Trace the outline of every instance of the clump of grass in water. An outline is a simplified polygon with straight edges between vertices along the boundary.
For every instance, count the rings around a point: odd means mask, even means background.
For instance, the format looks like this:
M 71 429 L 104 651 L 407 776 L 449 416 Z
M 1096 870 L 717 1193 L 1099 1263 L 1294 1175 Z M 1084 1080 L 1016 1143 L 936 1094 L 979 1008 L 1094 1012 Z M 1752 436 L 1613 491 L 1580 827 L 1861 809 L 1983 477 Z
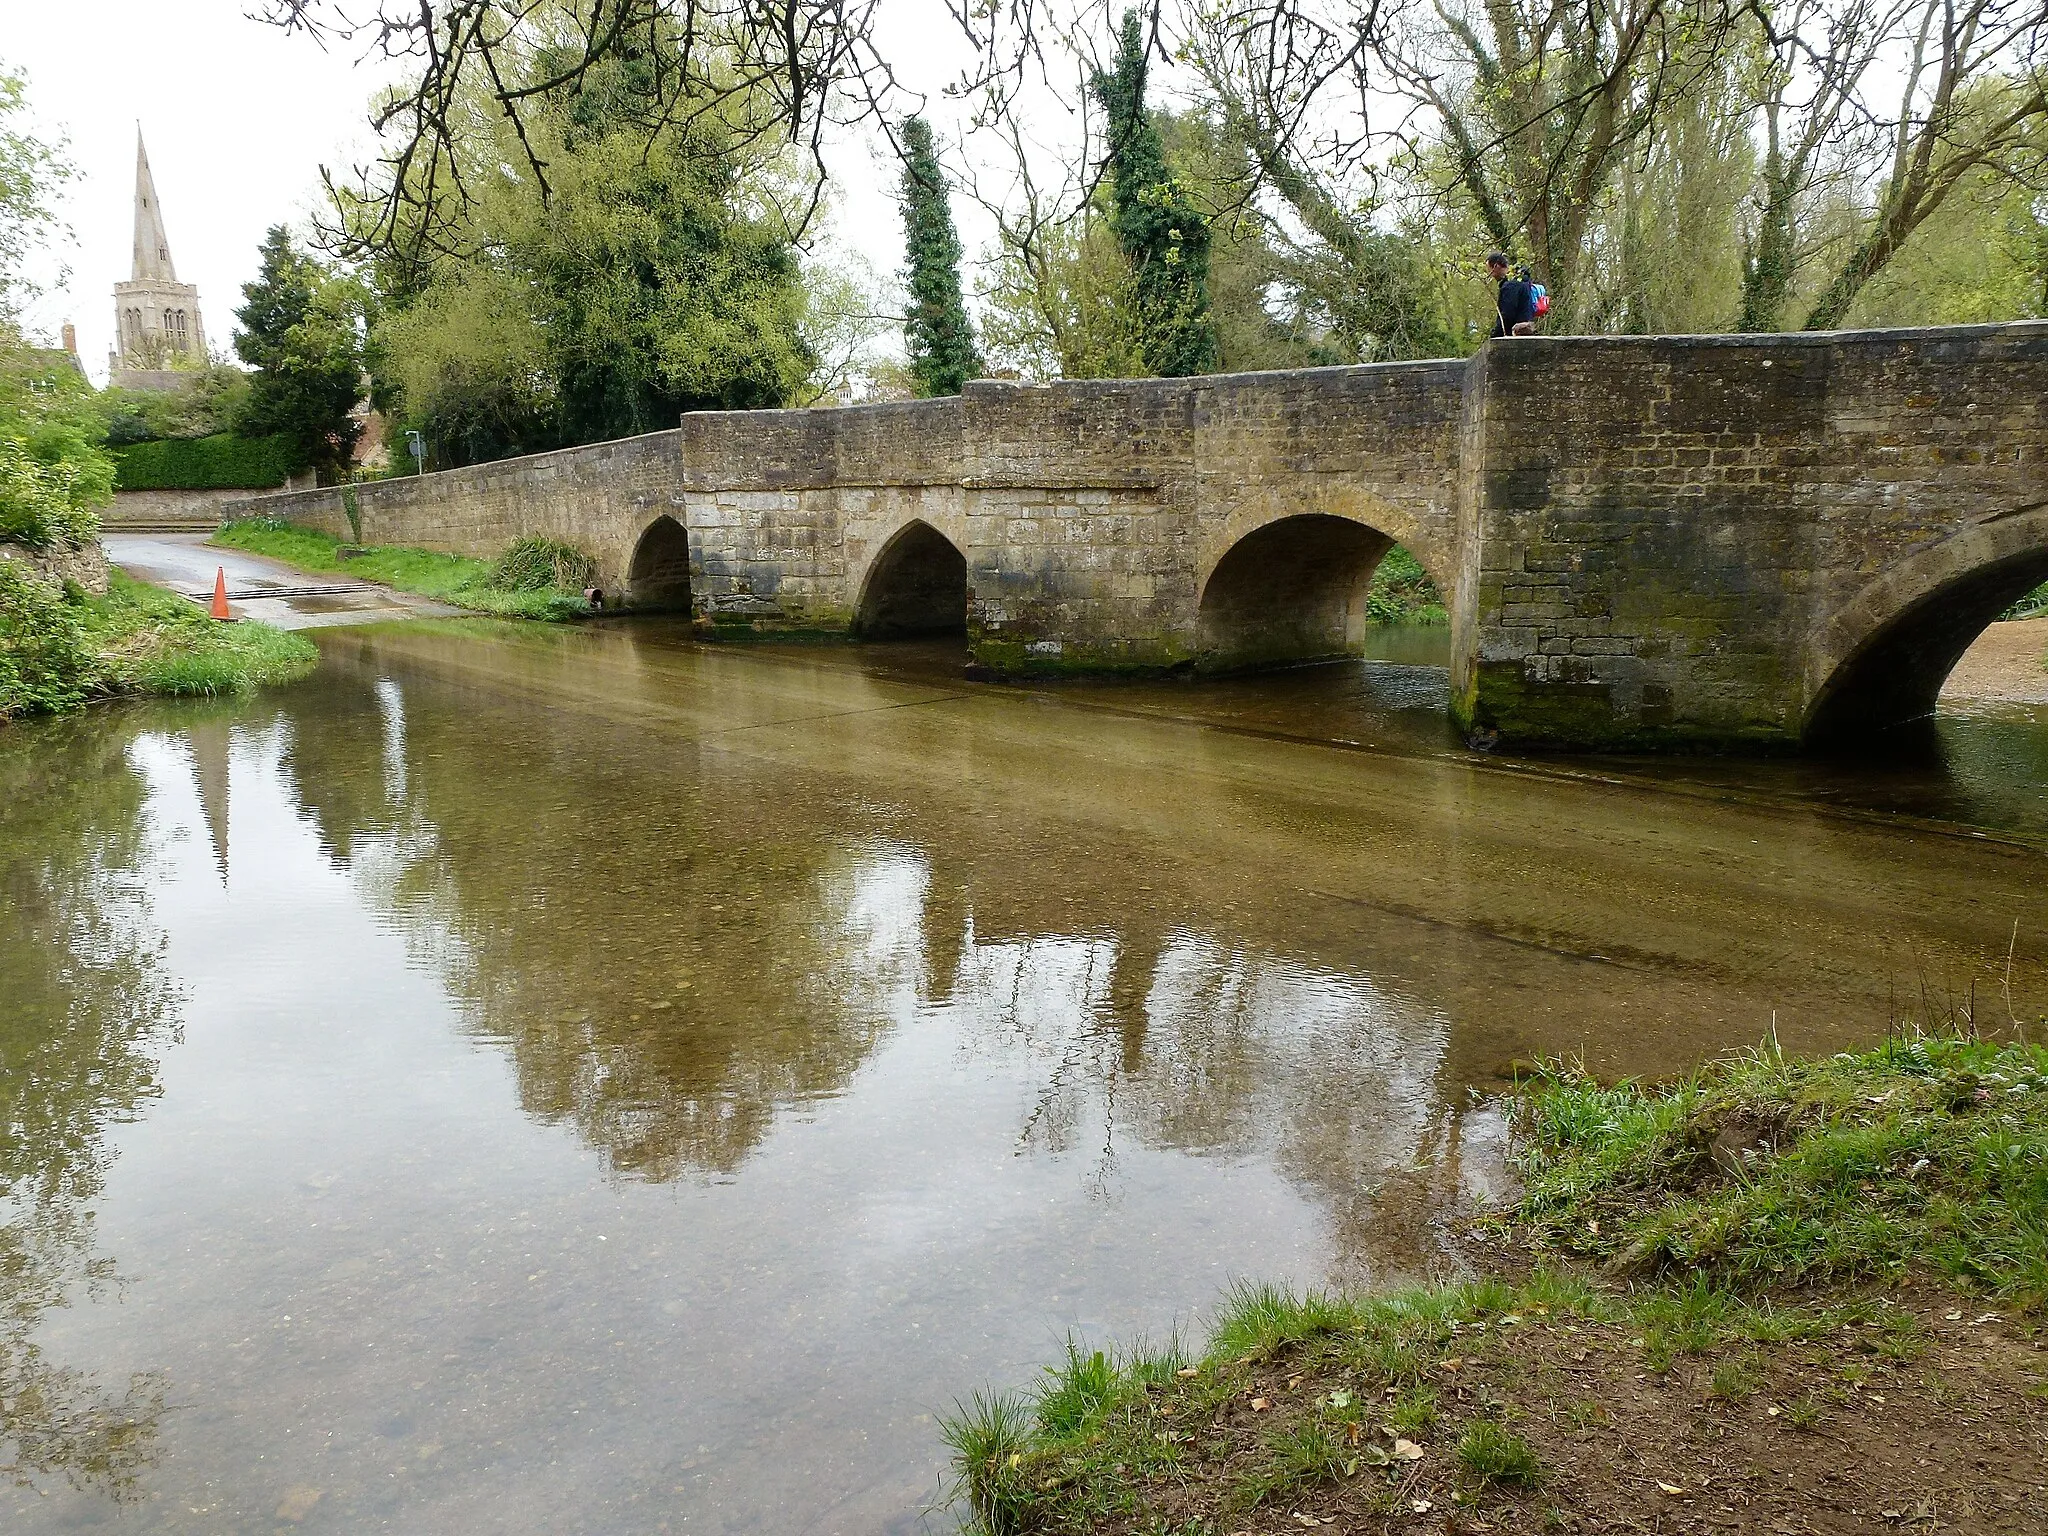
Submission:
M 589 556 L 571 546 L 537 535 L 516 540 L 492 567 L 491 584 L 501 590 L 517 592 L 571 591 L 580 592 L 595 582 L 596 562 Z

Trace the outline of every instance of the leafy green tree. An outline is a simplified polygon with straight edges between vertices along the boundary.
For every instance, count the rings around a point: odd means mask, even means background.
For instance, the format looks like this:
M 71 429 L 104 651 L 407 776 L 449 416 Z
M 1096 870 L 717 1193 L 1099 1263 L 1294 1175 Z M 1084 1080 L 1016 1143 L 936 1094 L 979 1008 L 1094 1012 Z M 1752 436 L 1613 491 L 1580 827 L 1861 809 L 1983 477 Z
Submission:
M 1149 44 L 1136 9 L 1123 15 L 1112 69 L 1094 73 L 1092 85 L 1106 115 L 1107 157 L 1111 177 L 1110 222 L 1132 271 L 1143 355 L 1150 372 L 1162 376 L 1183 376 L 1213 371 L 1218 358 L 1208 288 L 1211 231 L 1184 183 L 1169 170 L 1161 135 L 1145 104 Z
M 31 345 L 17 326 L 18 305 L 33 292 L 22 266 L 56 229 L 52 205 L 57 188 L 73 175 L 60 150 L 15 126 L 27 107 L 25 79 L 0 68 L 0 542 L 74 546 L 90 541 L 98 532 L 96 508 L 110 499 L 115 465 L 102 449 L 106 429 L 92 403 L 90 386 L 67 353 Z
M 961 246 L 951 211 L 948 188 L 934 149 L 930 125 L 915 115 L 901 125 L 906 155 L 900 191 L 908 257 L 907 278 L 912 303 L 904 325 L 911 370 L 921 396 L 958 395 L 965 381 L 979 375 L 982 366 L 963 299 L 960 277 Z
M 22 268 L 27 256 L 61 231 L 54 205 L 58 188 L 77 175 L 60 143 L 50 143 L 27 131 L 19 122 L 27 110 L 27 79 L 22 73 L 0 66 L 0 318 L 13 319 L 35 290 Z
M 669 428 L 685 410 L 778 407 L 800 397 L 818 359 L 805 336 L 806 298 L 794 244 L 775 209 L 793 188 L 772 146 L 750 142 L 713 114 L 678 113 L 655 124 L 669 57 L 642 50 L 606 59 L 565 87 L 535 90 L 522 120 L 525 145 L 505 118 L 486 110 L 482 84 L 451 120 L 466 137 L 462 152 L 497 168 L 454 208 L 424 211 L 437 193 L 424 168 L 407 204 L 450 238 L 418 262 L 398 262 L 375 222 L 389 202 L 379 192 L 360 206 L 370 225 L 351 236 L 365 254 L 384 248 L 377 275 L 384 307 L 370 339 L 379 401 L 428 438 L 437 464 L 457 464 Z M 562 74 L 547 46 L 507 52 L 536 85 Z M 531 166 L 529 148 L 545 168 L 545 181 Z
M 238 355 L 256 370 L 234 426 L 243 436 L 283 436 L 299 464 L 337 477 L 348 465 L 361 425 L 351 414 L 362 394 L 361 300 L 351 284 L 324 271 L 312 258 L 295 248 L 284 226 L 274 226 L 265 237 L 257 279 L 243 286 L 244 304 L 236 313 L 240 324 L 234 343 Z

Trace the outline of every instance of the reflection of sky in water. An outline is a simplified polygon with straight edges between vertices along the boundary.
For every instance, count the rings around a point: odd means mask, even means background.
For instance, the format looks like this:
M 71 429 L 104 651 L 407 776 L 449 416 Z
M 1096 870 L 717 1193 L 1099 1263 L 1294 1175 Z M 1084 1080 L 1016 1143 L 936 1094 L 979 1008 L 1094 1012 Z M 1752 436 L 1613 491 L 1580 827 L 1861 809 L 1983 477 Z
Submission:
M 440 828 L 421 815 L 402 694 L 379 686 L 365 771 L 376 777 L 339 856 L 304 810 L 291 771 L 333 726 L 280 717 L 135 739 L 129 749 L 169 856 L 152 895 L 188 1005 L 187 1043 L 164 1060 L 164 1098 L 140 1124 L 100 1127 L 119 1153 L 98 1226 L 133 1285 L 46 1322 L 47 1341 L 107 1381 L 150 1370 L 174 1407 L 138 1513 L 61 1485 L 0 1499 L 10 1529 L 58 1529 L 88 1518 L 132 1530 L 270 1530 L 278 1508 L 311 1507 L 304 1528 L 610 1530 L 908 1529 L 938 1487 L 931 1409 L 987 1381 L 1024 1376 L 1064 1328 L 1117 1337 L 1183 1322 L 1256 1250 L 1262 1274 L 1313 1280 L 1326 1266 L 1329 1222 L 1250 1134 L 1262 1093 L 1298 1098 L 1312 1043 L 1367 1031 L 1390 1007 L 1368 989 L 1175 938 L 1164 955 L 1124 956 L 1114 935 L 978 941 L 970 902 L 932 903 L 929 858 L 898 841 L 855 840 L 772 898 L 802 889 L 803 924 L 774 920 L 774 945 L 809 944 L 789 1015 L 725 1039 L 712 1009 L 708 1053 L 675 1046 L 691 1022 L 650 1013 L 621 1034 L 597 1018 L 569 1027 L 492 931 L 509 913 L 477 913 Z M 746 1131 L 730 1157 L 699 1141 L 719 1179 L 666 1182 L 683 1168 L 616 1157 L 680 1102 Z M 771 994 L 738 984 L 765 934 L 736 926 L 686 964 L 753 1009 Z M 1206 1043 L 1193 1019 L 1204 988 L 1235 998 L 1230 1048 L 1200 1067 L 1173 1059 Z M 1118 965 L 1135 966 L 1136 1017 L 1124 1019 Z M 591 1115 L 569 1107 L 621 1089 L 626 1099 Z M 1256 1041 L 1275 1047 L 1276 1076 L 1254 1071 Z M 1051 1101 L 1078 1127 L 1087 1135 L 1050 1134 Z M 837 1040 L 819 1058 L 798 1021 Z
M 266 699 L 90 718 L 20 792 L 32 817 L 112 760 L 132 763 L 148 797 L 75 817 L 83 843 L 123 817 L 162 853 L 147 879 L 77 874 L 68 893 L 182 998 L 183 1043 L 152 1036 L 153 1099 L 85 1114 L 105 1185 L 91 1200 L 93 1247 L 129 1284 L 36 1318 L 38 1346 L 116 1396 L 133 1375 L 170 1402 L 136 1508 L 45 1480 L 48 1497 L 0 1489 L 0 1527 L 261 1532 L 317 1492 L 303 1530 L 907 1531 L 941 1470 L 930 1412 L 983 1384 L 1025 1381 L 1066 1330 L 1119 1339 L 1187 1322 L 1238 1274 L 1305 1284 L 1419 1269 L 1440 1251 L 1431 1222 L 1494 1176 L 1501 1127 L 1462 1088 L 1525 1047 L 1596 1043 L 1653 1067 L 1736 1042 L 1797 974 L 1843 1018 L 1861 1019 L 1877 953 L 2004 954 L 2013 897 L 2039 885 L 2009 851 L 1677 796 L 1655 798 L 1444 764 L 1314 750 L 1000 697 L 940 716 L 874 708 L 883 685 L 799 663 L 684 658 L 720 709 L 804 724 L 727 748 L 598 721 L 379 655 Z M 634 710 L 688 706 L 675 659 L 648 652 L 620 664 Z M 1293 709 L 1317 684 L 1300 677 L 1199 697 Z M 538 689 L 586 640 L 552 635 L 520 679 Z M 839 696 L 862 724 L 820 744 Z

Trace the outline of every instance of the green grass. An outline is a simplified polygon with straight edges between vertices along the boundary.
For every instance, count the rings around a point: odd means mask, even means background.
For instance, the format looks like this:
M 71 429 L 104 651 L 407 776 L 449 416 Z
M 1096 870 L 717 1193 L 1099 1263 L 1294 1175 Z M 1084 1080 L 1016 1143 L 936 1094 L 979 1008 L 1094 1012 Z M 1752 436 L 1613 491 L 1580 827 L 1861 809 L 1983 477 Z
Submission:
M 983 1532 L 1122 1530 L 1164 1489 L 1200 1478 L 1219 1529 L 1236 1529 L 1239 1514 L 1315 1485 L 1343 1482 L 1347 1507 L 1379 1508 L 1401 1484 L 1391 1436 L 1441 1435 L 1470 1494 L 1523 1492 L 1546 1481 L 1535 1451 L 1510 1425 L 1513 1399 L 1464 1401 L 1472 1362 L 1447 1375 L 1450 1355 L 1470 1356 L 1534 1319 L 1634 1342 L 1644 1369 L 1664 1374 L 1692 1359 L 1714 1398 L 1741 1403 L 1762 1389 L 1771 1348 L 1826 1343 L 1841 1374 L 1913 1359 L 1927 1344 L 1917 1318 L 1859 1282 L 1888 1283 L 1908 1271 L 2031 1305 L 2048 1294 L 2048 1050 L 1914 1033 L 1862 1052 L 1800 1062 L 1769 1046 L 1709 1065 L 1675 1086 L 1605 1085 L 1562 1065 L 1544 1069 L 1516 1104 L 1516 1156 L 1526 1180 L 1519 1203 L 1495 1220 L 1503 1252 L 1537 1255 L 1534 1272 L 1357 1296 L 1242 1282 L 1224 1295 L 1200 1358 L 1087 1350 L 1072 1344 L 1033 1394 L 977 1397 L 942 1421 L 962 1493 Z M 1274 1423 L 1247 1431 L 1241 1398 L 1253 1390 L 1274 1395 Z M 1810 1393 L 1783 1409 L 1792 1428 L 1818 1424 L 1821 1399 Z M 1314 1380 L 1314 1400 L 1266 1385 L 1276 1373 Z M 1581 1428 L 1608 1420 L 1590 1401 L 1564 1415 Z M 1460 1383 L 1457 1403 L 1439 1396 L 1444 1380 Z
M 61 713 L 98 698 L 133 694 L 210 696 L 303 676 L 317 661 L 317 650 L 304 637 L 255 622 L 217 624 L 190 601 L 114 572 L 106 597 L 89 597 L 75 589 L 61 593 L 8 567 L 0 570 L 0 721 L 23 715 Z
M 1542 1480 L 1542 1466 L 1537 1454 L 1527 1441 L 1496 1419 L 1482 1418 L 1467 1426 L 1455 1449 L 1455 1456 L 1461 1472 L 1471 1484 L 1480 1487 L 1500 1485 L 1525 1488 L 1534 1486 Z
M 83 628 L 108 667 L 107 692 L 181 696 L 214 695 L 294 680 L 312 670 L 318 651 L 305 636 L 249 620 L 228 624 L 213 620 L 193 601 L 114 572 L 108 597 L 86 600 Z
M 1709 1065 L 1676 1087 L 1603 1086 L 1578 1070 L 1548 1068 L 1523 1106 L 1525 1194 L 1514 1218 L 1543 1245 L 1632 1273 L 1682 1272 L 1738 1288 L 1783 1287 L 1899 1276 L 1913 1269 L 2005 1297 L 2048 1298 L 2048 1049 L 1912 1033 L 1865 1052 L 1799 1062 L 1770 1046 Z
M 559 621 L 575 618 L 588 611 L 579 586 L 558 584 L 563 577 L 588 576 L 588 558 L 569 548 L 541 540 L 520 540 L 498 562 L 401 547 L 373 546 L 347 561 L 338 554 L 342 541 L 324 532 L 272 519 L 248 519 L 227 524 L 214 535 L 214 544 L 274 558 L 312 572 L 341 574 L 378 583 L 479 612 L 500 616 Z M 536 573 L 545 571 L 549 585 L 532 585 Z
M 1366 604 L 1371 622 L 1383 624 L 1444 625 L 1450 620 L 1440 591 L 1416 557 L 1403 546 L 1397 544 L 1388 549 L 1373 573 Z

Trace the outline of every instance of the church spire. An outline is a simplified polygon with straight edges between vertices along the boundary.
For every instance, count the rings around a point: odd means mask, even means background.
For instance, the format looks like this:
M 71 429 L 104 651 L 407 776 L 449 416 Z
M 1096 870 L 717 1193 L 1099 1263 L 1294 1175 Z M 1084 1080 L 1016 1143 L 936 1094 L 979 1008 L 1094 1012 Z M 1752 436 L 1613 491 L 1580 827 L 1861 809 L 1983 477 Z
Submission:
M 138 122 L 136 186 L 135 193 L 133 271 L 131 281 L 177 282 L 160 208 Z

